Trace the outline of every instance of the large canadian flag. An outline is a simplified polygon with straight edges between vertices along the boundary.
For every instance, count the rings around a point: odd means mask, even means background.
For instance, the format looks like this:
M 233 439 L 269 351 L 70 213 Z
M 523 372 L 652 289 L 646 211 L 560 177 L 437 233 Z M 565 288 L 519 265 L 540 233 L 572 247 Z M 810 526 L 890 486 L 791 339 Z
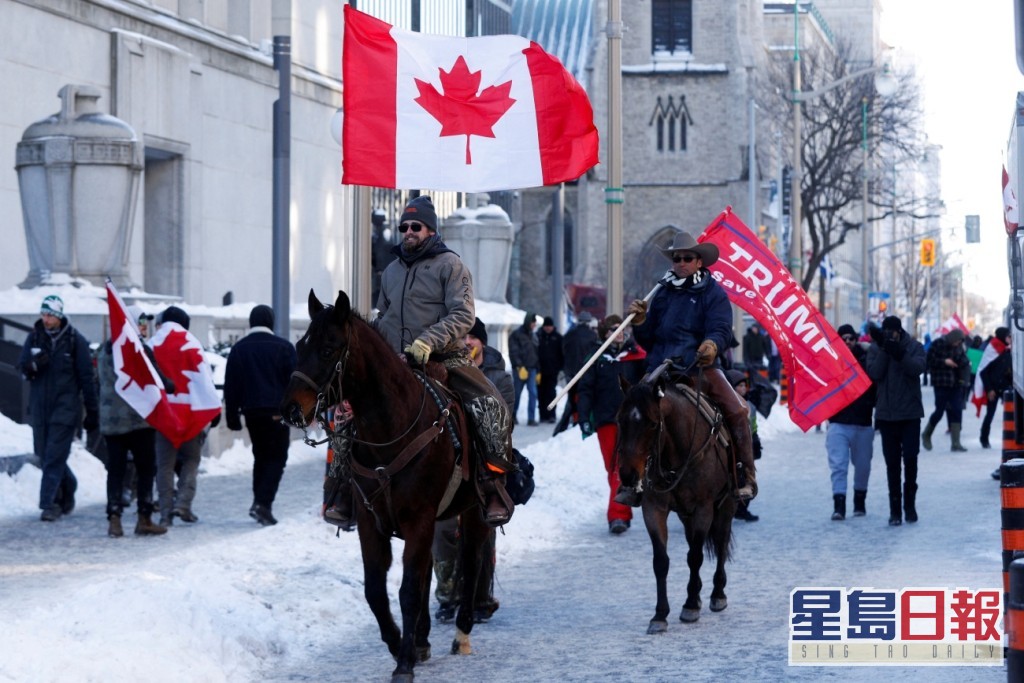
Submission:
M 116 377 L 114 388 L 116 393 L 143 418 L 177 447 L 185 440 L 180 438 L 182 431 L 182 424 L 170 403 L 163 383 L 147 356 L 134 321 L 129 321 L 125 305 L 112 282 L 108 280 L 106 284 L 111 333 L 112 358 Z
M 550 185 L 576 179 L 598 162 L 598 135 L 587 93 L 558 60 L 535 43 L 520 36 L 448 37 L 405 31 L 346 6 L 343 53 L 343 183 L 390 188 L 416 188 L 478 192 Z
M 196 337 L 176 322 L 163 322 L 150 342 L 153 351 L 161 370 L 175 385 L 176 392 L 168 397 L 172 409 L 181 424 L 180 440 L 176 446 L 195 437 L 221 412 L 221 402 L 216 390 L 211 367 L 204 357 L 202 346 Z
M 789 381 L 789 410 L 792 421 L 805 431 L 829 418 L 856 399 L 870 387 L 870 380 L 843 341 L 779 260 L 728 207 L 698 237 L 698 242 L 709 242 L 719 247 L 720 257 L 709 269 L 715 279 L 725 290 L 731 302 L 751 314 L 766 330 L 778 347 Z

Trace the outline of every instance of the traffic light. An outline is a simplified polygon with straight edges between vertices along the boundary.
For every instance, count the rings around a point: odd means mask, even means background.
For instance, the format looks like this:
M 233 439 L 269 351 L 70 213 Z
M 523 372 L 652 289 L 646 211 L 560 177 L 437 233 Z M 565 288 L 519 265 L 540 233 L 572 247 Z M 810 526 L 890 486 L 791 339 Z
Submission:
M 921 239 L 920 248 L 920 265 L 927 267 L 931 267 L 935 265 L 935 240 L 930 238 Z
M 783 168 L 782 179 L 782 185 L 781 189 L 782 193 L 782 216 L 791 216 L 792 173 L 792 169 L 788 165 Z

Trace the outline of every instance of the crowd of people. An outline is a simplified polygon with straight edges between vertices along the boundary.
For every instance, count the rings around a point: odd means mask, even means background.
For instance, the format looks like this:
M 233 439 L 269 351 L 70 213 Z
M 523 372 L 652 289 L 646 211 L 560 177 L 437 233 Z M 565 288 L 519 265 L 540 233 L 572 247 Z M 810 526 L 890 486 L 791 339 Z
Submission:
M 485 521 L 492 527 L 474 608 L 476 621 L 486 621 L 499 606 L 493 595 L 496 529 L 509 521 L 517 504 L 506 490 L 506 477 L 518 469 L 511 438 L 525 387 L 527 428 L 554 423 L 554 435 L 577 426 L 583 439 L 596 435 L 608 481 L 606 517 L 609 534 L 625 534 L 643 497 L 641 473 L 617 454 L 617 418 L 625 388 L 666 367 L 676 381 L 699 375 L 703 389 L 720 411 L 732 448 L 737 520 L 758 521 L 749 507 L 758 490 L 755 461 L 762 456 L 756 415 L 769 415 L 782 368 L 777 345 L 759 324 L 750 325 L 740 342 L 734 338 L 732 305 L 709 269 L 718 259 L 718 248 L 681 230 L 663 251 L 669 267 L 651 297 L 631 302 L 625 319 L 613 314 L 598 320 L 583 310 L 563 336 L 554 318 L 529 313 L 508 336 L 508 360 L 490 344 L 486 324 L 475 315 L 471 273 L 441 239 L 431 199 L 421 195 L 405 206 L 398 228 L 402 241 L 375 256 L 376 316 L 370 322 L 397 352 L 422 367 L 432 358 L 445 364 L 449 386 L 461 397 L 472 434 Z M 137 508 L 136 535 L 165 535 L 176 518 L 190 525 L 200 519 L 193 508 L 204 441 L 221 416 L 218 409 L 185 439 L 173 442 L 142 417 L 118 392 L 120 352 L 111 339 L 100 345 L 94 364 L 88 340 L 72 326 L 59 295 L 44 297 L 38 321 L 24 342 L 19 367 L 30 386 L 30 424 L 42 475 L 39 498 L 40 519 L 50 523 L 74 511 L 77 482 L 67 462 L 72 441 L 81 429 L 101 434 L 107 481 L 108 536 L 123 537 L 122 516 L 134 497 Z M 878 325 L 840 325 L 837 335 L 871 383 L 869 389 L 829 419 L 824 452 L 831 479 L 832 521 L 845 521 L 852 465 L 852 515 L 865 517 L 875 433 L 879 432 L 888 488 L 889 526 L 917 522 L 919 449 L 930 450 L 945 415 L 951 452 L 963 452 L 962 418 L 968 399 L 985 414 L 978 441 L 989 449 L 991 424 L 1003 391 L 1010 385 L 1010 330 L 1000 326 L 988 340 L 972 340 L 957 328 L 923 344 L 904 330 L 900 317 L 888 316 Z M 251 517 L 262 526 L 276 525 L 272 507 L 286 466 L 291 435 L 278 408 L 296 365 L 296 346 L 274 333 L 274 310 L 261 304 L 250 312 L 248 333 L 230 347 L 223 389 L 223 412 L 228 430 L 247 430 L 253 453 Z M 156 317 L 130 305 L 127 318 L 168 395 L 184 391 L 192 379 L 181 370 L 187 344 L 160 344 L 169 334 L 179 334 L 201 349 L 189 332 L 190 318 L 183 309 L 170 305 Z M 337 414 L 341 438 L 325 476 L 324 519 L 346 531 L 354 528 L 355 511 L 348 463 L 354 427 L 342 409 Z M 462 575 L 458 560 L 459 520 L 438 522 L 433 547 L 440 621 L 453 619 Z M 926 421 L 921 388 L 931 384 L 935 405 Z M 552 407 L 558 388 L 569 384 L 561 419 Z

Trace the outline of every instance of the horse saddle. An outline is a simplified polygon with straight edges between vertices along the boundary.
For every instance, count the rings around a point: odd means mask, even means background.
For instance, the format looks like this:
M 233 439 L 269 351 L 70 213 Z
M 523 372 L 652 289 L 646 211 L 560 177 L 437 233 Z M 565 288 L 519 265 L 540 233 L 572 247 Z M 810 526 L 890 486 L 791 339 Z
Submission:
M 697 406 L 698 412 L 706 421 L 715 434 L 718 441 L 722 446 L 728 448 L 730 443 L 728 429 L 723 428 L 724 423 L 722 411 L 703 394 L 699 394 L 691 385 L 684 383 L 675 383 L 673 388 L 692 403 Z

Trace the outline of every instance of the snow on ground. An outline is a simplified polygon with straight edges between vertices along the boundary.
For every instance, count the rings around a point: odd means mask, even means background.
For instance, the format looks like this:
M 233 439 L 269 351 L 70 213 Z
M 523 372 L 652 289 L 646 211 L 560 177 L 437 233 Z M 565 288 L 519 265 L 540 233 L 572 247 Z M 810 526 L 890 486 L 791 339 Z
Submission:
M 684 626 L 674 619 L 683 599 L 685 551 L 677 521 L 672 528 L 671 618 L 668 635 L 654 637 L 643 634 L 655 602 L 649 543 L 638 519 L 623 537 L 609 536 L 605 520 L 607 486 L 596 439 L 581 440 L 578 429 L 550 438 L 550 426 L 516 428 L 515 443 L 536 465 L 537 491 L 499 538 L 496 596 L 503 603 L 492 622 L 473 630 L 475 655 L 463 659 L 446 654 L 452 626 L 434 626 L 434 658 L 417 668 L 417 680 L 674 681 L 681 679 L 979 681 L 1006 680 L 1004 668 L 795 668 L 786 664 L 787 594 L 796 585 L 989 587 L 1000 586 L 999 486 L 988 477 L 999 453 L 978 448 L 976 419 L 964 421 L 970 454 L 949 454 L 947 438 L 937 435 L 935 452 L 921 455 L 920 524 L 893 529 L 885 525 L 885 472 L 877 438 L 867 517 L 830 522 L 831 501 L 823 433 L 800 433 L 780 407 L 759 424 L 766 455 L 760 463 L 761 494 L 750 509 L 763 517 L 757 524 L 737 523 L 734 559 L 729 566 L 729 609 Z M 240 439 L 218 457 L 204 459 L 195 507 L 200 523 L 174 526 L 165 537 L 133 537 L 134 511 L 125 513 L 126 538 L 106 538 L 104 468 L 77 444 L 70 460 L 80 482 L 76 512 L 50 525 L 37 520 L 38 469 L 28 465 L 0 482 L 0 618 L 5 631 L 0 650 L 0 681 L 386 681 L 393 666 L 363 598 L 360 554 L 356 534 L 335 535 L 318 517 L 324 451 L 294 441 L 275 511 L 281 523 L 265 530 L 249 519 L 251 455 Z M 30 453 L 31 430 L 0 418 L 0 445 Z M 398 614 L 399 565 L 389 575 L 393 611 Z M 705 563 L 705 606 L 710 585 L 710 563 Z M 396 564 L 403 544 L 395 542 Z

